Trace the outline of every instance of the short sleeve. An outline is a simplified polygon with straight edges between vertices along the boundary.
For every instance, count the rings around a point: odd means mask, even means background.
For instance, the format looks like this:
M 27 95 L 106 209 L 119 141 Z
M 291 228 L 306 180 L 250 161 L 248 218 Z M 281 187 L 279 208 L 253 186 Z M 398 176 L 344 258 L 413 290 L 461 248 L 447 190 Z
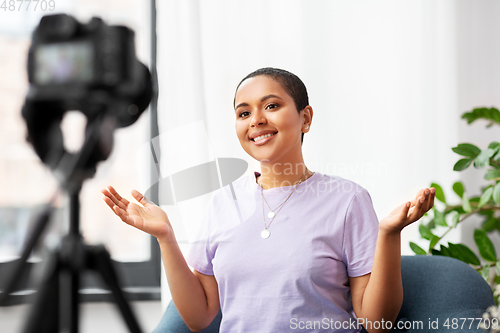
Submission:
M 210 245 L 210 228 L 214 214 L 214 204 L 213 197 L 208 206 L 207 211 L 203 219 L 202 224 L 196 236 L 196 240 L 192 243 L 187 255 L 186 260 L 189 266 L 190 266 L 200 273 L 207 275 L 214 275 L 213 270 L 212 260 L 215 254 Z
M 374 210 L 371 198 L 368 192 L 364 188 L 360 188 L 353 197 L 347 209 L 344 225 L 343 248 L 344 261 L 346 262 L 348 276 L 353 277 L 358 277 L 370 273 L 372 268 L 378 232 L 378 219 Z

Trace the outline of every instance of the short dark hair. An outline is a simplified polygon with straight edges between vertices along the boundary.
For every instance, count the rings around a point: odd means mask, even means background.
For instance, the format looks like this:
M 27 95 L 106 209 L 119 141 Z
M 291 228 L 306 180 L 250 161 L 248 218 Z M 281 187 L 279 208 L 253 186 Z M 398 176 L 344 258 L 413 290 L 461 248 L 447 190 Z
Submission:
M 293 98 L 297 111 L 299 112 L 309 105 L 308 95 L 307 90 L 305 85 L 300 78 L 296 75 L 292 73 L 282 69 L 275 68 L 269 67 L 261 68 L 249 74 L 241 80 L 236 89 L 235 96 L 241 84 L 246 80 L 253 77 L 264 75 L 278 82 L 289 95 Z M 301 144 L 303 141 L 304 133 L 302 133 Z M 234 107 L 235 101 L 234 100 L 233 105 Z

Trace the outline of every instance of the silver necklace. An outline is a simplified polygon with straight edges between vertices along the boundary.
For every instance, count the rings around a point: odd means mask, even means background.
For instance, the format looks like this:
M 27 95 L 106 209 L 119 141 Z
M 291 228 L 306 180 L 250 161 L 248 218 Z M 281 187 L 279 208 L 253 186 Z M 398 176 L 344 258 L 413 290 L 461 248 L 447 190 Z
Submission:
M 264 229 L 261 233 L 261 238 L 265 239 L 269 238 L 271 233 L 268 229 L 275 218 L 283 206 L 287 201 L 289 198 L 293 193 L 299 184 L 303 182 L 302 179 L 305 174 L 305 170 L 304 173 L 299 180 L 299 181 L 292 191 L 287 197 L 283 203 L 282 203 L 273 210 L 269 205 L 263 194 L 262 187 L 259 182 L 262 200 L 263 219 L 264 221 Z M 271 220 L 268 225 L 266 224 L 264 208 L 264 201 L 268 207 L 270 211 L 267 216 L 272 219 Z M 276 213 L 273 211 L 277 210 Z

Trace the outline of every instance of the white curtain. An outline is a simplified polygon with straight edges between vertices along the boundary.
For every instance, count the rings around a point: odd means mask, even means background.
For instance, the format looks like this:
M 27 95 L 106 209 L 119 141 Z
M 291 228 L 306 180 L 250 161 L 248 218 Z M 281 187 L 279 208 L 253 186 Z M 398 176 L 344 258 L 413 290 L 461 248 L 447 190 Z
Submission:
M 397 0 L 308 1 L 304 0 L 203 1 L 189 0 L 158 0 L 158 18 L 160 95 L 159 108 L 160 130 L 166 140 L 159 140 L 162 153 L 162 171 L 163 175 L 221 157 L 241 158 L 249 163 L 248 173 L 259 170 L 259 164 L 249 158 L 240 146 L 234 130 L 235 117 L 232 103 L 236 86 L 245 75 L 258 68 L 270 66 L 286 69 L 298 75 L 306 84 L 314 114 L 310 132 L 305 135 L 303 149 L 306 164 L 311 170 L 341 176 L 358 182 L 370 191 L 378 217 L 383 217 L 399 204 L 414 197 L 419 189 L 437 180 L 447 190 L 460 176 L 451 171 L 457 158 L 450 148 L 459 142 L 460 114 L 467 110 L 459 109 L 458 58 L 458 31 L 467 1 Z M 187 244 L 196 219 L 206 204 L 208 195 L 184 204 L 165 206 L 182 244 Z M 416 223 L 403 232 L 403 254 L 411 254 L 407 242 L 419 240 Z M 460 241 L 460 232 L 456 232 L 448 240 Z M 166 290 L 163 298 L 166 304 L 170 298 Z

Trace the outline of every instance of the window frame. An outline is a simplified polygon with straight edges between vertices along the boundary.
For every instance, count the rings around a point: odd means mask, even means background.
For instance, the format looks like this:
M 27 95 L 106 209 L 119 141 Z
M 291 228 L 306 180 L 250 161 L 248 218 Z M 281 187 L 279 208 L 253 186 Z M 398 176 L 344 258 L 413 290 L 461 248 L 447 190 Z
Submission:
M 159 246 L 155 237 L 150 236 L 150 257 L 147 261 L 135 262 L 119 262 L 112 259 L 122 289 L 129 301 L 156 301 L 161 299 L 161 254 Z M 153 97 L 149 107 L 150 141 L 159 135 L 158 115 L 157 111 L 158 99 L 157 61 L 156 10 L 156 0 L 151 0 L 149 4 L 150 8 L 150 26 L 149 33 L 151 58 L 150 63 L 153 85 Z M 80 302 L 106 302 L 113 301 L 111 294 L 100 277 L 96 273 L 85 271 L 80 276 Z M 8 297 L 6 305 L 16 305 L 32 302 L 36 294 L 35 290 L 37 281 L 33 281 L 32 272 L 39 269 L 43 262 L 27 262 L 23 274 L 18 277 L 19 282 L 14 292 Z M 0 263 L 0 295 L 5 286 L 10 273 L 20 259 L 15 260 Z M 159 156 L 155 156 L 153 149 L 154 165 L 150 165 L 150 177 L 155 184 L 158 180 L 157 173 Z M 151 190 L 151 198 L 152 202 L 158 202 L 158 187 L 154 186 Z

